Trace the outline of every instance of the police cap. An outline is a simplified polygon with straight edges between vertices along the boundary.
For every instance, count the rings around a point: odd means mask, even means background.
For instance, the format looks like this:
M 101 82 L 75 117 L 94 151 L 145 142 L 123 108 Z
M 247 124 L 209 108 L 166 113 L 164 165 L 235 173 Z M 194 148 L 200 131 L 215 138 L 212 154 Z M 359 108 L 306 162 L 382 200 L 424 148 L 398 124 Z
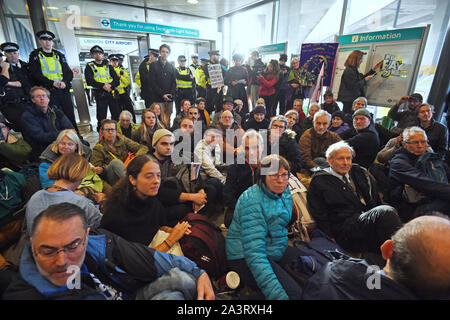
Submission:
M 18 51 L 19 47 L 16 43 L 10 42 L 5 42 L 0 45 L 0 50 L 1 50 L 5 52 L 12 51 Z
M 99 52 L 103 54 L 104 52 L 104 51 L 100 46 L 96 45 L 94 46 L 90 49 L 90 53 L 92 54 L 96 52 Z
M 57 36 L 51 32 L 47 30 L 43 30 L 38 32 L 37 31 L 36 36 L 40 39 L 48 40 L 52 40 Z

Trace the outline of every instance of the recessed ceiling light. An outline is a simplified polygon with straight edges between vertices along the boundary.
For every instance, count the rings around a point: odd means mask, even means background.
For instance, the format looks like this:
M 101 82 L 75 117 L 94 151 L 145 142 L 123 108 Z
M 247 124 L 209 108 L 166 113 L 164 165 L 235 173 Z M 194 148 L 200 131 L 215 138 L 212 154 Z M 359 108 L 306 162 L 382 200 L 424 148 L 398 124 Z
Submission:
M 47 9 L 52 10 L 59 10 L 59 8 L 57 7 L 51 6 L 46 7 Z
M 188 3 L 193 4 L 198 4 L 198 0 L 187 0 Z

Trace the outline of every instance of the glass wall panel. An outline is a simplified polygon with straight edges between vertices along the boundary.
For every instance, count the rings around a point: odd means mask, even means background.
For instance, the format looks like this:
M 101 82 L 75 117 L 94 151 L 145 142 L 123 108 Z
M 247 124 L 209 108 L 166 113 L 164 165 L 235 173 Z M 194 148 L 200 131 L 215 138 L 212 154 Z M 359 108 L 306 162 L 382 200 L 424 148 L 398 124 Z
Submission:
M 17 18 L 13 18 L 7 17 L 7 23 L 11 38 L 11 41 L 17 43 L 19 47 L 20 58 L 25 61 L 28 61 L 29 54 L 34 50 L 35 46 L 35 42 L 30 21 L 27 19 Z
M 28 15 L 28 13 L 26 9 L 26 4 L 25 0 L 3 0 L 4 3 L 6 14 L 23 15 Z

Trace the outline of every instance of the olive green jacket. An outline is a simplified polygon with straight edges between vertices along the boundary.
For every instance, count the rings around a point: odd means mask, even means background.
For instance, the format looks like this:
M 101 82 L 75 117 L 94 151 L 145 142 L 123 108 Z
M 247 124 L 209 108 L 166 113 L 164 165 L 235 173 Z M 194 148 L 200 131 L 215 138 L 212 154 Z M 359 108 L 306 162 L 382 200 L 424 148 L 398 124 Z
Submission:
M 90 161 L 95 167 L 100 166 L 107 167 L 112 160 L 117 158 L 124 162 L 128 156 L 128 153 L 135 153 L 136 156 L 148 153 L 148 148 L 130 139 L 123 136 L 117 136 L 116 141 L 114 145 L 118 151 L 116 152 L 108 146 L 106 142 L 102 139 L 94 146 L 92 154 Z

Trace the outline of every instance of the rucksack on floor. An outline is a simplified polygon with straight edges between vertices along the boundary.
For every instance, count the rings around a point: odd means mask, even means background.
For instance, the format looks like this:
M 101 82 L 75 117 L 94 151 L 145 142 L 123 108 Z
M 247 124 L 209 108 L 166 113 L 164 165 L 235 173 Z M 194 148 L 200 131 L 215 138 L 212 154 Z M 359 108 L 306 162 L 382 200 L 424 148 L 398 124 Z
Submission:
M 310 242 L 300 241 L 295 241 L 294 245 L 299 251 L 299 256 L 288 265 L 284 267 L 292 277 L 302 286 L 310 277 L 321 269 L 325 265 L 329 262 L 341 257 L 345 252 L 338 244 L 333 241 L 324 233 L 321 230 L 317 229 L 310 234 Z
M 195 262 L 199 268 L 206 270 L 209 276 L 214 279 L 218 279 L 226 273 L 227 269 L 227 263 L 225 249 L 225 239 L 221 232 L 221 229 L 206 217 L 200 214 L 194 213 L 190 213 L 182 220 L 189 222 L 191 232 L 189 235 L 185 235 L 179 240 L 184 256 Z

